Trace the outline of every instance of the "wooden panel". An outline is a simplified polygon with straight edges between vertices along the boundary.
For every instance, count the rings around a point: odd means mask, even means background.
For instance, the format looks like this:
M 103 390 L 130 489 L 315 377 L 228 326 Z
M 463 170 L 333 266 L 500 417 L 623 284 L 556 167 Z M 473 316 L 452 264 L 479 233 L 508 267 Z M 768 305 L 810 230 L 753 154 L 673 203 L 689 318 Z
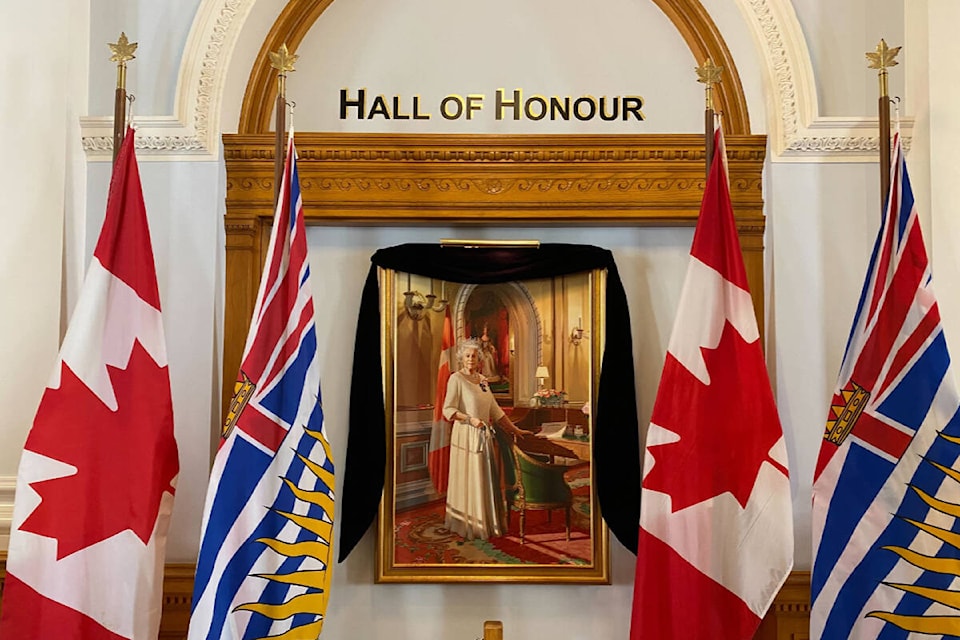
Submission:
M 269 228 L 262 217 L 234 213 L 228 214 L 225 224 L 226 247 L 225 262 L 225 273 L 224 352 L 223 357 L 222 416 L 226 416 L 226 410 L 235 391 L 234 386 L 240 367 L 241 358 L 260 280 L 263 261 L 261 251 L 263 228 Z M 211 451 L 217 451 L 215 445 Z
M 757 632 L 754 640 L 809 640 L 810 593 L 810 572 L 796 571 L 791 573 Z M 194 564 L 167 564 L 165 568 L 163 606 L 159 640 L 181 640 L 186 637 L 188 625 L 194 573 Z M 5 576 L 6 552 L 0 552 L 0 595 Z M 507 628 L 505 637 L 513 638 Z M 330 616 L 337 615 L 331 609 Z

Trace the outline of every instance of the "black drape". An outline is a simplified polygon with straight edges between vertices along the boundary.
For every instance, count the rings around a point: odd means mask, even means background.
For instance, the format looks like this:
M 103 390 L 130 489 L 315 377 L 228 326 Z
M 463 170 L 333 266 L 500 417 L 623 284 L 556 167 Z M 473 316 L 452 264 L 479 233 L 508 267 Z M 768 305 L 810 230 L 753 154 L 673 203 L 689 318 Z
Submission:
M 382 383 L 379 293 L 377 267 L 465 284 L 488 284 L 559 276 L 598 268 L 607 270 L 605 299 L 606 307 L 605 342 L 597 400 L 593 410 L 593 460 L 601 515 L 616 538 L 635 554 L 637 550 L 641 480 L 631 330 L 625 293 L 611 252 L 591 245 L 543 244 L 538 248 L 485 248 L 443 247 L 437 244 L 408 244 L 376 251 L 363 290 L 356 338 L 350 400 L 349 431 L 342 494 L 339 506 L 340 533 L 339 560 L 343 562 L 375 519 L 384 487 L 386 460 L 385 413 Z

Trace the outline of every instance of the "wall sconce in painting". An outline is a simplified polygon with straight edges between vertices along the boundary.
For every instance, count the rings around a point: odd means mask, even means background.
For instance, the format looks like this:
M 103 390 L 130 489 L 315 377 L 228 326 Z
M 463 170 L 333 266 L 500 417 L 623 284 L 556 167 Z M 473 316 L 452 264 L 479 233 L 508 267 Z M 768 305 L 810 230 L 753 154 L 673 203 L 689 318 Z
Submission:
M 578 316 L 578 321 L 576 327 L 572 331 L 570 337 L 570 341 L 574 346 L 578 346 L 581 342 L 584 336 L 585 332 L 581 325 L 582 318 Z
M 535 376 L 538 381 L 538 390 L 542 390 L 544 387 L 544 380 L 550 377 L 547 367 L 543 365 L 539 365 L 536 369 Z
M 409 273 L 407 275 L 407 290 L 404 294 L 404 307 L 407 314 L 412 320 L 420 320 L 426 311 L 431 310 L 437 312 L 442 312 L 446 309 L 448 302 L 445 298 L 442 284 L 441 297 L 438 303 L 437 296 L 432 292 L 425 295 L 418 291 L 413 290 L 411 284 L 411 277 Z

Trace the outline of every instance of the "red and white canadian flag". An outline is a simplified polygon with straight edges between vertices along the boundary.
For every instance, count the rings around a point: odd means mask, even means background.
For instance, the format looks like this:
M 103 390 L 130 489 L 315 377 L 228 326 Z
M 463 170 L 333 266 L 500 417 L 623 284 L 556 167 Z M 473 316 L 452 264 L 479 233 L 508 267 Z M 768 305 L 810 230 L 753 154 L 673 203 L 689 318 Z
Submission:
M 104 223 L 50 383 L 43 396 L 20 461 L 0 622 L 2 640 L 144 640 L 157 637 L 161 608 L 164 550 L 178 467 L 167 360 L 155 267 L 134 148 L 134 131 L 129 129 L 115 164 Z
M 451 363 L 455 345 L 454 332 L 449 307 L 445 310 L 437 379 L 433 419 L 428 456 L 428 470 L 436 491 L 442 495 L 446 494 L 449 479 L 450 449 L 452 423 L 443 416 L 443 410 L 448 380 L 452 372 Z
M 722 133 L 717 129 L 715 150 L 691 251 L 691 258 L 648 432 L 642 486 L 640 528 L 630 640 L 665 640 L 696 637 L 714 640 L 749 640 L 793 566 L 793 525 L 786 448 L 765 365 L 731 205 Z

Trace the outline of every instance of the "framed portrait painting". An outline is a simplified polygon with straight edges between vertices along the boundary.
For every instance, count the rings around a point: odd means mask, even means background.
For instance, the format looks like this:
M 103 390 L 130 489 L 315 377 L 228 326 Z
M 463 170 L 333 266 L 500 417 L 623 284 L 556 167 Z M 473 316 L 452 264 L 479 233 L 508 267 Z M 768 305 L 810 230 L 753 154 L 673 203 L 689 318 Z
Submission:
M 381 582 L 502 582 L 609 583 L 608 533 L 598 511 L 591 441 L 593 401 L 596 395 L 603 341 L 601 333 L 605 271 L 595 270 L 543 279 L 467 285 L 382 268 L 379 273 L 388 449 L 385 487 L 378 528 L 377 580 Z

